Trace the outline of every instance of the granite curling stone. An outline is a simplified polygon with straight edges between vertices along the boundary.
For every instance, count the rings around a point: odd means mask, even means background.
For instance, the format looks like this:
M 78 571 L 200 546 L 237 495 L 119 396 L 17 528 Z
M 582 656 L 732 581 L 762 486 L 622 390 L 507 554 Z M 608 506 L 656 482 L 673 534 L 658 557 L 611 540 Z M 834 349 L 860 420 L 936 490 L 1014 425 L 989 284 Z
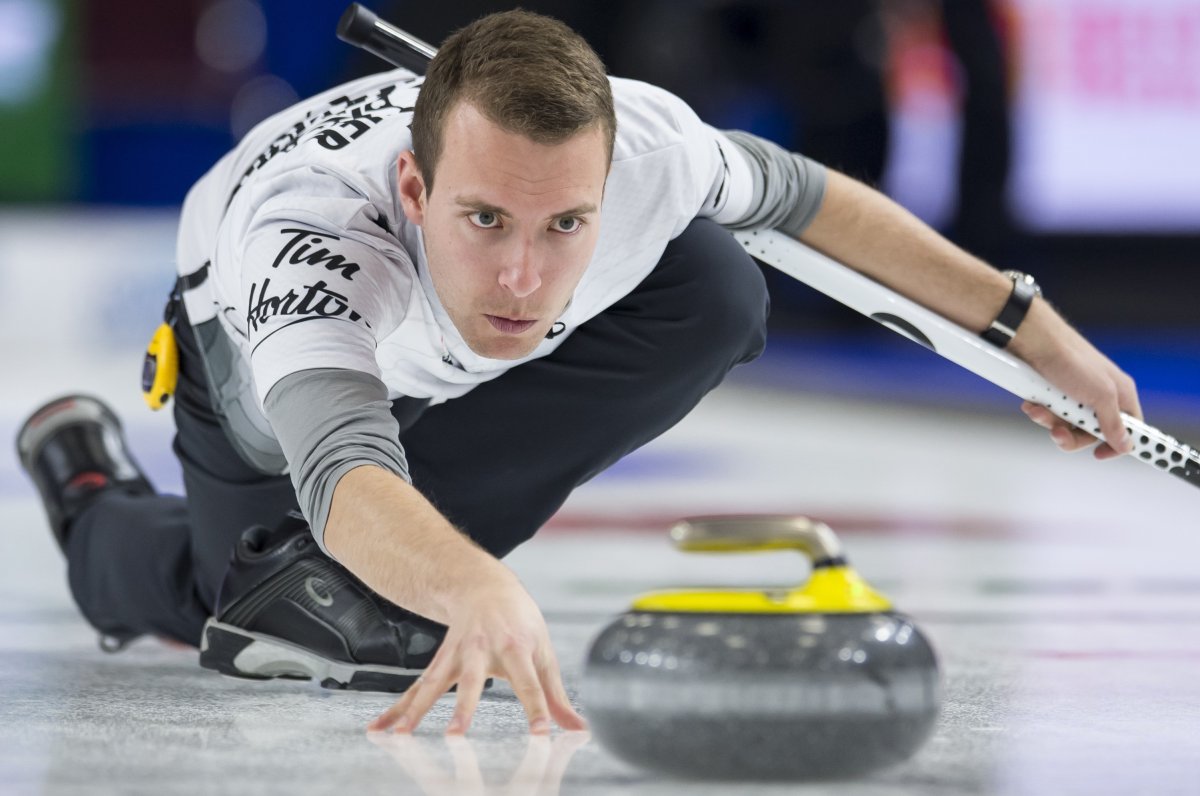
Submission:
M 671 531 L 672 540 L 684 551 L 727 552 L 798 549 L 813 561 L 810 580 L 797 589 L 676 591 L 647 593 L 599 634 L 591 646 L 585 666 L 582 697 L 594 736 L 612 753 L 635 765 L 687 778 L 750 779 L 840 779 L 860 776 L 909 758 L 931 733 L 941 703 L 937 659 L 927 639 L 910 619 L 898 613 L 848 565 L 835 535 L 825 524 L 794 516 L 699 517 L 679 522 Z

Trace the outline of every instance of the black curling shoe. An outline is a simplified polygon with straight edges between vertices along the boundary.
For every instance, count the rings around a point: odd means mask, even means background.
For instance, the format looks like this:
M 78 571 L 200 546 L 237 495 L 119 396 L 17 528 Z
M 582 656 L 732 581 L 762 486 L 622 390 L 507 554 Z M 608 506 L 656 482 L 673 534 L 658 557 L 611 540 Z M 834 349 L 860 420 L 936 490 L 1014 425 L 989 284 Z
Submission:
M 325 688 L 403 692 L 420 676 L 437 651 L 446 627 L 408 612 L 377 596 L 346 569 L 320 552 L 303 517 L 293 511 L 274 531 L 257 525 L 244 532 L 234 552 L 219 595 L 216 615 L 207 621 L 202 634 L 200 665 L 224 674 L 251 679 L 285 678 L 318 680 Z
M 99 494 L 111 490 L 120 490 L 133 494 L 153 494 L 154 490 L 129 453 L 118 418 L 106 404 L 91 396 L 73 395 L 54 400 L 35 411 L 18 432 L 16 444 L 20 462 L 37 487 L 48 515 L 51 528 L 60 547 L 64 551 L 71 523 Z

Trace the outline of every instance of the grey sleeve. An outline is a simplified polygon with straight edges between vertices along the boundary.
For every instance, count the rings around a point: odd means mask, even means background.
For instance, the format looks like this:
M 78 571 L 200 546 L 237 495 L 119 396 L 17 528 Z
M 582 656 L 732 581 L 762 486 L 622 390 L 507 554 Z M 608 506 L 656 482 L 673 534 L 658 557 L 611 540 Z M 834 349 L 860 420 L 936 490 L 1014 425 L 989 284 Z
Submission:
M 721 131 L 747 160 L 754 183 L 750 213 L 746 217 L 724 225 L 733 229 L 777 229 L 797 237 L 811 222 L 822 204 L 826 182 L 826 168 L 817 162 L 786 150 L 772 142 L 749 133 L 737 130 Z
M 335 487 L 345 472 L 365 464 L 377 465 L 411 482 L 405 456 L 399 441 L 399 425 L 391 414 L 386 386 L 376 377 L 356 371 L 340 369 L 312 369 L 289 374 L 272 387 L 264 403 L 264 410 L 289 464 L 300 507 L 320 548 L 328 554 L 323 537 Z

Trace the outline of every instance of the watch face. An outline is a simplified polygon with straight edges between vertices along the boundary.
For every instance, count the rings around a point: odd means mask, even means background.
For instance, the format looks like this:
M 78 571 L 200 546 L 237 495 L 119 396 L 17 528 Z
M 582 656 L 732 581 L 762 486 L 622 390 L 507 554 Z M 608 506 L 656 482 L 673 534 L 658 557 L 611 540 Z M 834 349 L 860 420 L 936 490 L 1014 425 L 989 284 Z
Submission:
M 1015 282 L 1020 281 L 1031 287 L 1037 296 L 1041 296 L 1042 292 L 1040 287 L 1031 275 L 1015 270 L 1006 270 L 1001 273 Z

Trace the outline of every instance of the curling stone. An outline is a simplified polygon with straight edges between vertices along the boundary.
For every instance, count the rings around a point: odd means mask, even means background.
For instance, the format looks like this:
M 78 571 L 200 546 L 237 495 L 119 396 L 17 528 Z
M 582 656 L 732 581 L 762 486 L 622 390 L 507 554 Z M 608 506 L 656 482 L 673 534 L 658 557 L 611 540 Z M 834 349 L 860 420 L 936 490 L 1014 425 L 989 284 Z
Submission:
M 582 697 L 593 734 L 608 750 L 634 765 L 689 778 L 752 779 L 828 779 L 860 776 L 913 755 L 931 732 L 940 705 L 940 684 L 936 659 L 930 644 L 910 619 L 893 611 L 890 603 L 849 567 L 835 534 L 826 525 L 799 516 L 700 517 L 681 521 L 671 529 L 671 540 L 684 551 L 740 552 L 796 549 L 810 557 L 813 570 L 808 581 L 795 589 L 661 591 L 645 594 L 598 635 L 590 649 L 584 671 Z

